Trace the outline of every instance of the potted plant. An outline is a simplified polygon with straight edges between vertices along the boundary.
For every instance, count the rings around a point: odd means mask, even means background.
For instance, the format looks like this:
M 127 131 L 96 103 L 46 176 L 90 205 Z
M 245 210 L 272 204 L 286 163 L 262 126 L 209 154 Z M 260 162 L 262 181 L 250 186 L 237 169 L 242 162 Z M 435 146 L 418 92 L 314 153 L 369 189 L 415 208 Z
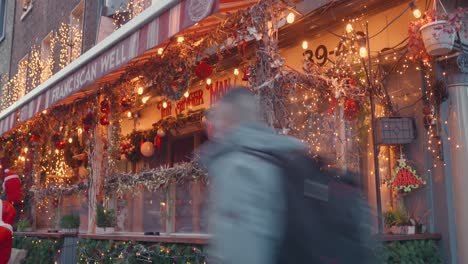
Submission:
M 62 232 L 71 233 L 77 233 L 80 225 L 80 219 L 79 215 L 75 214 L 71 214 L 67 215 L 64 215 L 60 220 L 59 225 L 62 229 Z
M 385 227 L 393 234 L 415 234 L 415 224 L 412 224 L 412 222 L 408 214 L 405 210 L 401 209 L 394 210 L 392 209 L 383 214 Z
M 96 233 L 101 234 L 107 234 L 112 233 L 114 232 L 114 228 L 116 224 L 116 217 L 115 210 L 113 209 L 105 209 L 102 205 L 98 205 L 97 207 L 96 222 L 97 227 L 96 229 Z
M 32 230 L 31 224 L 29 220 L 25 219 L 20 219 L 17 224 L 17 230 L 21 232 L 31 232 Z
M 408 53 L 409 57 L 413 59 L 419 59 L 428 60 L 432 56 L 438 56 L 446 54 L 452 50 L 456 34 L 464 31 L 464 35 L 468 35 L 468 29 L 466 28 L 462 29 L 462 20 L 464 15 L 468 13 L 468 8 L 457 8 L 451 13 L 447 13 L 439 0 L 434 0 L 433 9 L 426 12 L 423 17 L 415 21 L 410 22 L 408 32 L 409 32 Z M 437 11 L 437 1 L 443 9 L 443 13 Z

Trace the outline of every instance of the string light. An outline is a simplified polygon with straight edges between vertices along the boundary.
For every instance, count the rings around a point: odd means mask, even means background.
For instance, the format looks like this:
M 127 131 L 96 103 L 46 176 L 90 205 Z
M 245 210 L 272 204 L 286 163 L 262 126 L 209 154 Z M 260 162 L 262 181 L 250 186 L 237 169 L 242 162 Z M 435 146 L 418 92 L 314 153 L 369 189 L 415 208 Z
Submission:
M 287 15 L 286 19 L 287 23 L 292 24 L 295 20 L 295 14 L 292 12 L 291 12 Z
M 168 106 L 168 104 L 165 100 L 162 105 L 165 110 Z
M 212 81 L 211 78 L 207 78 L 209 79 L 206 79 L 206 83 L 207 85 L 211 85 Z
M 307 41 L 303 41 L 302 44 L 302 48 L 305 50 L 309 49 L 308 48 L 308 42 Z
M 142 95 L 144 92 L 144 91 L 143 87 L 138 87 L 137 92 L 138 95 Z
M 410 6 L 413 14 L 415 18 L 419 19 L 420 17 L 421 19 L 422 14 L 420 10 L 417 7 L 414 2 L 413 0 L 411 3 L 410 1 Z
M 162 55 L 164 51 L 164 49 L 163 48 L 159 48 L 157 52 L 159 54 L 157 55 Z
M 73 138 L 71 136 L 68 140 L 68 141 L 70 144 L 73 143 Z
M 189 93 L 187 90 L 184 94 L 184 97 L 187 98 L 189 97 Z
M 362 58 L 366 58 L 368 55 L 367 48 L 365 47 L 360 47 L 359 52 L 360 57 Z
M 133 118 L 131 117 L 133 116 L 131 111 L 128 111 L 127 113 L 127 117 L 129 118 Z
M 239 69 L 235 68 L 234 71 L 234 75 L 237 76 L 240 74 Z
M 353 31 L 353 27 L 351 23 L 348 23 L 346 26 L 346 31 L 347 33 L 351 33 Z
M 184 37 L 183 36 L 179 36 L 177 39 L 178 44 L 179 43 L 182 43 L 184 41 Z
M 150 98 L 150 96 L 146 96 L 142 98 L 142 103 L 145 104 L 147 103 Z

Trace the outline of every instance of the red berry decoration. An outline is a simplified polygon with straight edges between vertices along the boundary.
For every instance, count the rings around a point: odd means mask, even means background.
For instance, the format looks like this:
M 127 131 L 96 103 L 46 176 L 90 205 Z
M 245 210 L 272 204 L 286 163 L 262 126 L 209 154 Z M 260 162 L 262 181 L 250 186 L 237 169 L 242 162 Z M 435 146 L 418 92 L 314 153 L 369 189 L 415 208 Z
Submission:
M 201 79 L 205 79 L 209 77 L 213 72 L 213 67 L 204 61 L 202 61 L 195 69 L 195 74 Z
M 109 121 L 107 117 L 108 116 L 102 116 L 100 119 L 100 124 L 104 126 L 109 125 Z
M 85 117 L 82 118 L 82 120 L 84 127 L 85 132 L 89 132 L 89 131 L 93 124 L 94 120 L 94 113 L 92 112 L 88 112 Z

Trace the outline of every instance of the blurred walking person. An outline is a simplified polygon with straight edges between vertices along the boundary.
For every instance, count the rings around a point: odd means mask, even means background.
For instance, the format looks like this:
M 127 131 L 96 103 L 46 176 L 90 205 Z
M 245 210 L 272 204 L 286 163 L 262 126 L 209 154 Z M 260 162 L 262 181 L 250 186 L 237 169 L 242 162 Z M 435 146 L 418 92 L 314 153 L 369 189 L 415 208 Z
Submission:
M 352 182 L 353 175 L 342 175 L 338 178 L 329 176 L 319 170 L 314 161 L 308 157 L 306 147 L 299 141 L 293 138 L 279 135 L 260 120 L 259 105 L 253 93 L 246 88 L 241 87 L 230 90 L 214 108 L 210 110 L 208 117 L 211 127 L 211 141 L 201 149 L 202 162 L 207 166 L 212 182 L 210 199 L 212 204 L 211 225 L 213 237 L 208 250 L 210 264 L 299 264 L 330 263 L 340 264 L 351 263 L 369 264 L 374 263 L 370 241 L 371 219 L 370 210 L 359 189 Z

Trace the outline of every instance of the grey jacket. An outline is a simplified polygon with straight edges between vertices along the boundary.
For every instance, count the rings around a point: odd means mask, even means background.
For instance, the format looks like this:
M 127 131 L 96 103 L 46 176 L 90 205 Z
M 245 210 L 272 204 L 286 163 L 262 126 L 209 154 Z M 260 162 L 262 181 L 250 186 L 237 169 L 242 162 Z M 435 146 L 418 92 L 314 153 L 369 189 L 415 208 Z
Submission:
M 284 154 L 290 151 L 306 149 L 298 140 L 275 134 L 273 130 L 265 126 L 256 124 L 242 126 L 235 130 L 220 143 L 212 143 L 202 148 L 202 161 L 207 167 L 212 182 L 211 195 L 212 209 L 210 213 L 210 226 L 213 238 L 208 249 L 208 254 L 216 260 L 208 263 L 239 264 L 274 264 L 275 253 L 279 250 L 278 246 L 284 226 L 285 206 L 285 195 L 281 181 L 281 170 L 277 165 L 242 151 L 243 147 L 278 154 Z

